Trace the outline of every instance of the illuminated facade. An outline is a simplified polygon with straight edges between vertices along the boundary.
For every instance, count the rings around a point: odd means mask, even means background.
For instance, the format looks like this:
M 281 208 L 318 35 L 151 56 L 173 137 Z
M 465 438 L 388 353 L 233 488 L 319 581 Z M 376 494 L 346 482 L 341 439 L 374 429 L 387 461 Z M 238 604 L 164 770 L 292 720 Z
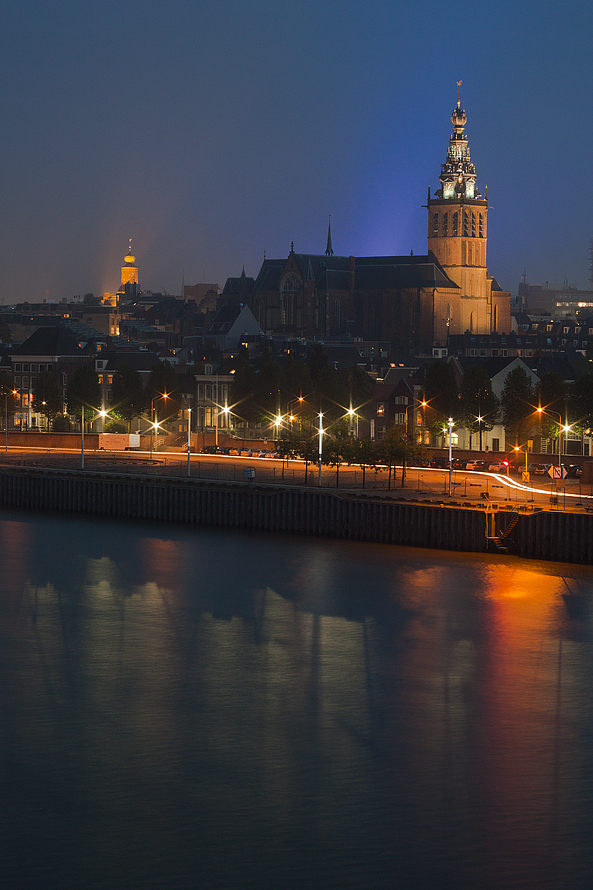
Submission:
M 467 136 L 465 132 L 466 112 L 462 109 L 458 93 L 458 100 L 451 117 L 453 131 L 450 138 L 445 163 L 441 165 L 440 187 L 432 198 L 429 191 L 427 204 L 428 214 L 428 250 L 436 257 L 447 276 L 459 286 L 458 294 L 435 292 L 434 321 L 434 340 L 446 341 L 448 335 L 468 332 L 478 334 L 511 333 L 510 293 L 502 291 L 496 280 L 487 273 L 487 216 L 488 208 L 487 188 L 484 198 L 477 188 L 475 166 L 471 160 Z
M 367 340 L 389 341 L 394 351 L 430 353 L 439 357 L 446 355 L 448 334 L 511 332 L 510 297 L 487 272 L 486 258 L 488 201 L 477 191 L 475 167 L 471 161 L 465 129 L 466 117 L 459 100 L 452 116 L 453 129 L 445 162 L 441 168 L 441 188 L 427 202 L 429 220 L 427 253 L 423 255 L 358 257 L 334 255 L 330 231 L 324 255 L 297 254 L 292 247 L 288 258 L 265 259 L 256 279 L 245 277 L 227 279 L 222 296 L 225 301 L 248 304 L 264 333 L 324 340 L 339 337 L 347 325 L 354 323 Z
M 135 264 L 135 256 L 132 255 L 131 239 L 130 238 L 128 254 L 124 258 L 124 264 L 121 268 L 121 284 L 120 289 L 121 293 L 125 290 L 125 286 L 132 284 L 138 286 L 138 268 Z

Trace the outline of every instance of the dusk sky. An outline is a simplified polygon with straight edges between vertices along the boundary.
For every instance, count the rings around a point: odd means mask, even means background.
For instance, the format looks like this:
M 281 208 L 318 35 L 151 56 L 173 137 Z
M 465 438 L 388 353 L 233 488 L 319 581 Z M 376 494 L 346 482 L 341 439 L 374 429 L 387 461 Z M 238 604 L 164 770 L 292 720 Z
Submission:
M 445 160 L 458 79 L 468 120 L 466 130 L 481 192 L 489 196 L 488 267 L 503 287 L 515 293 L 525 266 L 529 282 L 589 285 L 589 246 L 593 235 L 592 3 L 588 2 L 436 2 L 272 0 L 137 0 L 73 2 L 38 0 L 4 1 L 1 15 L 0 196 L 0 302 L 51 300 L 118 289 L 120 267 L 131 236 L 142 288 L 179 295 L 182 283 L 216 282 L 222 286 L 227 276 L 257 275 L 263 257 L 286 257 L 292 240 L 298 253 L 324 253 L 329 213 L 336 255 L 426 254 L 426 193 L 439 187 L 440 164 Z

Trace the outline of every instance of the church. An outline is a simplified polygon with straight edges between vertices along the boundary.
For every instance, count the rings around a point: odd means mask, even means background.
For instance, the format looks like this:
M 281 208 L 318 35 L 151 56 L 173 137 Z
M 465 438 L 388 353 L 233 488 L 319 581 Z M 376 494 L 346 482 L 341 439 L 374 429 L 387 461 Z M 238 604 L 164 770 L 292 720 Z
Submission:
M 394 352 L 445 355 L 449 334 L 511 332 L 510 296 L 488 272 L 486 258 L 488 197 L 480 194 L 465 132 L 467 117 L 461 106 L 459 96 L 451 117 L 452 128 L 445 163 L 441 165 L 440 188 L 427 198 L 428 224 L 427 255 L 358 257 L 333 255 L 330 227 L 324 255 L 297 254 L 292 246 L 287 259 L 265 259 L 256 279 L 243 275 L 227 279 L 221 298 L 226 302 L 247 304 L 266 333 L 321 341 L 338 338 L 346 325 L 360 332 L 361 339 L 390 341 Z

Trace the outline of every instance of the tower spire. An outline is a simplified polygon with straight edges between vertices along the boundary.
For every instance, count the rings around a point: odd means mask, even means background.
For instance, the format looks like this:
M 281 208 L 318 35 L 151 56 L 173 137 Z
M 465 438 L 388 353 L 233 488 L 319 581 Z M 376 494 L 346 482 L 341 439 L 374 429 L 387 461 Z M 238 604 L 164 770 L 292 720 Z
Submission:
M 331 213 L 329 216 L 328 229 L 327 244 L 325 253 L 328 257 L 333 256 L 333 252 L 331 236 Z

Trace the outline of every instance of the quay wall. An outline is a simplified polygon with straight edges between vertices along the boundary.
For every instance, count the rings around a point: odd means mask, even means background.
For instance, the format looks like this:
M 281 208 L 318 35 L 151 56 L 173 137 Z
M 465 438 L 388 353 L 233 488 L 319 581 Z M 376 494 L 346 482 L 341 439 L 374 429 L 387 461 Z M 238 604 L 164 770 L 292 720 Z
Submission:
M 0 469 L 0 506 L 85 514 L 107 517 L 164 521 L 261 531 L 280 532 L 451 550 L 481 552 L 501 549 L 524 557 L 583 563 L 593 563 L 593 515 L 544 512 L 523 515 L 488 511 L 482 505 L 457 507 L 434 503 L 411 503 L 401 499 L 374 498 L 363 495 L 350 496 L 331 491 L 240 484 L 208 483 L 184 479 L 163 481 L 150 477 L 26 468 Z

